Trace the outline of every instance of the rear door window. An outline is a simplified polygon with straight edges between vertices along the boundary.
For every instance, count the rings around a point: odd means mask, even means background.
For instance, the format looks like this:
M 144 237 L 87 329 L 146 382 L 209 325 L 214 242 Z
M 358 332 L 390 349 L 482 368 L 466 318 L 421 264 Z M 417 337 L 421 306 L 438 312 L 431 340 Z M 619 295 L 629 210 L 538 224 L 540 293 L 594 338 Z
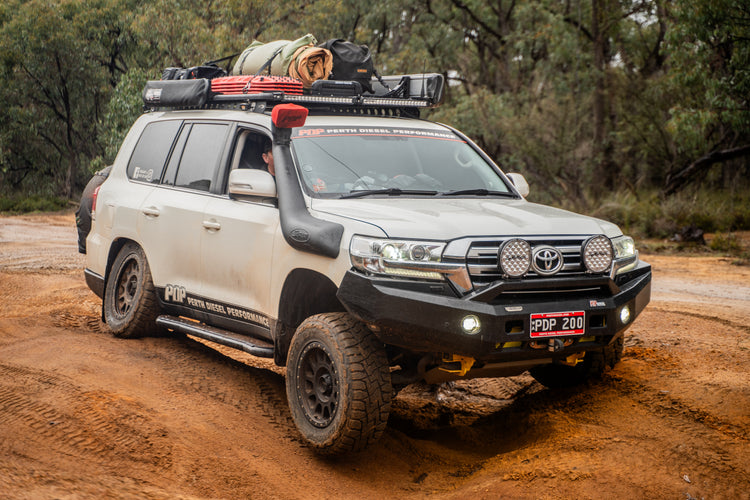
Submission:
M 146 126 L 134 150 L 127 168 L 127 174 L 130 179 L 138 181 L 156 184 L 160 182 L 162 172 L 181 124 L 179 119 L 152 123 Z
M 192 125 L 183 150 L 181 156 L 174 185 L 204 191 L 210 191 L 216 179 L 218 169 L 223 153 L 229 126 L 225 124 L 203 123 L 197 123 Z

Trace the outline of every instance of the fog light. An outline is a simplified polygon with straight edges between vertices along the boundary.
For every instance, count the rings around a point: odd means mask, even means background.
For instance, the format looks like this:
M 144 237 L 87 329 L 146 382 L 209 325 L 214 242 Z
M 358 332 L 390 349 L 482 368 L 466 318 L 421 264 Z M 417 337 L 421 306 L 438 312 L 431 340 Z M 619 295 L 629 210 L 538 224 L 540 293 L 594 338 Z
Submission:
M 478 333 L 481 329 L 481 325 L 480 321 L 478 317 L 474 315 L 467 315 L 462 319 L 461 323 L 461 327 L 465 333 L 472 335 Z
M 622 324 L 624 325 L 629 323 L 631 319 L 631 312 L 629 306 L 625 305 L 621 310 L 620 313 L 620 319 Z

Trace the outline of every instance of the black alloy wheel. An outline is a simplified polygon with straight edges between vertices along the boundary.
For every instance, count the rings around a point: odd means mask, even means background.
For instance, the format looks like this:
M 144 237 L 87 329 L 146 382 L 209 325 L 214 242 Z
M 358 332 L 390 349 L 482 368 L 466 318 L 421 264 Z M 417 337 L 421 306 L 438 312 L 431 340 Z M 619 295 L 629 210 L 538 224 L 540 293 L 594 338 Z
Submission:
M 307 345 L 302 353 L 298 376 L 302 384 L 301 389 L 302 393 L 301 397 L 307 419 L 316 427 L 327 427 L 336 415 L 339 399 L 339 379 L 330 357 L 321 343 L 314 342 Z
M 292 417 L 304 440 L 318 453 L 324 455 L 338 455 L 363 449 L 377 440 L 386 428 L 391 405 L 392 393 L 390 370 L 384 346 L 366 326 L 346 313 L 337 312 L 314 315 L 308 318 L 298 327 L 292 339 L 287 360 L 286 389 Z
M 154 322 L 160 313 L 160 309 L 147 260 L 143 249 L 132 241 L 122 247 L 113 262 L 106 279 L 105 294 L 103 302 L 104 318 L 113 335 L 124 338 L 134 338 L 146 335 L 156 335 L 162 331 Z

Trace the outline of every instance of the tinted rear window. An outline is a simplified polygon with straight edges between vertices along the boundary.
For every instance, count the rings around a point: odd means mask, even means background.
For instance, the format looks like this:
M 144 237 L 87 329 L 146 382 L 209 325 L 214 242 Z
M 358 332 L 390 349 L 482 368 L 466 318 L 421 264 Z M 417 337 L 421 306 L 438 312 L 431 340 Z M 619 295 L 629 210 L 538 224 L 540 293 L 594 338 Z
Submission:
M 181 121 L 165 121 L 152 123 L 146 126 L 131 157 L 127 170 L 127 174 L 130 179 L 158 184 L 167 159 L 176 135 L 181 125 Z
M 194 124 L 191 130 L 183 151 L 174 185 L 188 188 L 209 191 L 223 152 L 228 126 L 221 124 Z

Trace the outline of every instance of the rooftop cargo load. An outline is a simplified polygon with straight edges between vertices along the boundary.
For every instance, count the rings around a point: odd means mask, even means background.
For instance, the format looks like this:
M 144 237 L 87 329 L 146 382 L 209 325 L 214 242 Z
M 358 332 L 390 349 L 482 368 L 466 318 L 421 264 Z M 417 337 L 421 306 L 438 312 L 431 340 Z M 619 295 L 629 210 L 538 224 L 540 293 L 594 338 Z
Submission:
M 312 34 L 308 34 L 294 41 L 286 40 L 280 40 L 264 43 L 256 40 L 241 53 L 233 69 L 233 75 L 258 75 L 265 72 L 270 75 L 281 76 L 289 76 L 301 80 L 305 88 L 310 87 L 314 81 L 327 79 L 333 67 L 333 60 L 330 51 L 316 46 L 317 41 Z

